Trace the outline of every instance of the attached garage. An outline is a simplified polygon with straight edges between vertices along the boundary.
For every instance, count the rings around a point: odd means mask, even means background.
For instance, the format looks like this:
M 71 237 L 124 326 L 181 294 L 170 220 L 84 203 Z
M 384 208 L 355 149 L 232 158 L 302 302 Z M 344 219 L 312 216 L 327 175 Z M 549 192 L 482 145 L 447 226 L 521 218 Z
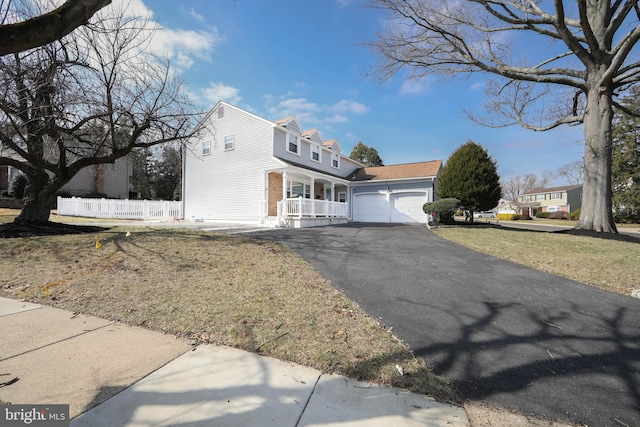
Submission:
M 434 200 L 435 184 L 442 165 L 441 161 L 414 163 L 388 166 L 368 167 L 364 168 L 354 177 L 351 192 L 351 219 L 355 222 L 406 223 L 426 223 L 427 215 L 422 211 L 423 204 Z
M 426 215 L 422 210 L 422 206 L 427 200 L 427 193 L 423 191 L 421 192 L 381 193 L 369 193 L 355 194 L 352 200 L 353 206 L 353 221 L 358 222 L 403 223 L 426 223 Z

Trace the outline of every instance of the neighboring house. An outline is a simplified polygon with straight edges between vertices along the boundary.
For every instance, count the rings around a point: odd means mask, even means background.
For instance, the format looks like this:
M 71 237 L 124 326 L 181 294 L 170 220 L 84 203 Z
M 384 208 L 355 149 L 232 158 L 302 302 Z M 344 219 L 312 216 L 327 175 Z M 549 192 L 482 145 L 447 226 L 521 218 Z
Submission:
M 106 164 L 90 166 L 83 169 L 72 178 L 61 190 L 74 196 L 84 196 L 90 194 L 101 193 L 110 198 L 121 199 L 129 198 L 129 192 L 131 191 L 132 171 L 133 170 L 131 162 L 128 157 L 117 159 L 114 164 Z M 0 167 L 0 190 L 7 190 L 12 180 L 20 171 L 9 166 L 4 165 Z
M 294 116 L 274 121 L 268 120 L 220 100 L 205 119 L 206 133 L 190 142 L 183 155 L 183 197 L 185 220 L 239 222 L 272 226 L 303 227 L 309 226 L 342 223 L 350 220 L 384 222 L 426 222 L 426 215 L 417 212 L 417 206 L 433 200 L 435 180 L 441 168 L 441 161 L 427 162 L 429 167 L 415 166 L 420 164 L 368 168 L 344 155 L 337 139 L 325 140 L 318 129 L 304 130 Z
M 533 217 L 538 212 L 565 212 L 569 213 L 581 208 L 582 190 L 582 185 L 570 185 L 572 186 L 555 187 L 551 188 L 535 189 L 518 196 L 518 203 L 521 209 L 521 215 Z
M 501 198 L 499 201 L 497 207 L 493 210 L 498 214 L 517 214 L 520 212 L 520 208 L 517 203 L 506 199 Z

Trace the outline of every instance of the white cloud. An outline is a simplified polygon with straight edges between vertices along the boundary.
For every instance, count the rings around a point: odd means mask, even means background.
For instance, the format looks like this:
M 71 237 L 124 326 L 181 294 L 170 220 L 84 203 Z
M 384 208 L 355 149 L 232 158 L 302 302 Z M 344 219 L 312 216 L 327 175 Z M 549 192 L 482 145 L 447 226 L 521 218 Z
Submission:
M 472 84 L 470 88 L 472 91 L 483 90 L 486 88 L 486 82 L 478 82 L 473 84 Z
M 291 92 L 285 95 L 277 97 L 270 95 L 265 95 L 265 102 L 270 119 L 278 119 L 290 116 L 296 116 L 301 125 L 306 129 L 332 124 L 336 124 L 348 122 L 350 115 L 355 115 L 364 114 L 369 111 L 369 108 L 363 104 L 350 100 L 341 100 L 331 105 L 321 105 L 301 97 L 295 97 Z
M 266 100 L 268 104 L 267 108 L 271 118 L 276 120 L 282 118 L 295 115 L 296 117 L 303 127 L 313 123 L 318 123 L 319 121 L 317 113 L 321 112 L 321 108 L 318 104 L 311 102 L 304 98 L 289 98 L 290 94 L 284 97 L 279 97 L 276 101 L 272 96 Z
M 342 115 L 338 114 L 335 115 L 327 118 L 326 121 L 330 123 L 343 123 L 348 121 L 348 118 Z
M 347 100 L 341 100 L 329 108 L 330 112 L 341 113 L 363 114 L 369 111 L 369 108 L 362 104 L 355 101 Z
M 142 0 L 114 0 L 111 5 L 98 12 L 108 14 L 115 10 L 125 10 L 127 16 L 145 19 L 145 29 L 154 30 L 148 46 L 151 52 L 158 55 L 168 57 L 175 66 L 184 69 L 191 67 L 196 60 L 210 61 L 215 48 L 224 40 L 215 27 L 207 31 L 186 30 L 171 28 L 162 28 L 153 18 L 153 11 L 147 7 Z M 192 8 L 189 13 L 196 19 L 205 19 Z
M 205 17 L 202 15 L 196 12 L 194 8 L 193 7 L 188 11 L 189 15 L 199 22 L 202 23 L 205 21 Z
M 431 87 L 430 80 L 426 78 L 420 79 L 414 79 L 406 80 L 402 85 L 399 92 L 400 95 L 416 95 L 428 93 L 431 91 Z
M 225 85 L 220 82 L 216 83 L 210 83 L 209 87 L 203 90 L 204 98 L 212 104 L 214 104 L 221 100 L 227 101 L 232 104 L 236 104 L 242 99 L 239 95 L 239 89 L 234 87 Z
M 187 30 L 175 30 L 164 28 L 156 32 L 151 42 L 151 49 L 155 52 L 167 56 L 182 68 L 188 68 L 193 64 L 194 58 L 209 61 L 216 46 L 222 40 L 217 31 L 211 32 Z

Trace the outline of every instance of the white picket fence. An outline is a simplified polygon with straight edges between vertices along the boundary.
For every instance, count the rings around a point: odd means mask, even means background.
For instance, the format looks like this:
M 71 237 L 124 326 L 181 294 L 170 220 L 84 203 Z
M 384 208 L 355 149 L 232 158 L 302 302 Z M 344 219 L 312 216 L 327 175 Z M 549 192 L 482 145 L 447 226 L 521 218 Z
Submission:
M 57 197 L 57 209 L 58 215 L 99 218 L 125 219 L 158 220 L 183 219 L 182 206 L 182 202 L 178 201 L 160 201 L 138 200 L 114 199 L 95 199 L 74 197 L 70 198 Z

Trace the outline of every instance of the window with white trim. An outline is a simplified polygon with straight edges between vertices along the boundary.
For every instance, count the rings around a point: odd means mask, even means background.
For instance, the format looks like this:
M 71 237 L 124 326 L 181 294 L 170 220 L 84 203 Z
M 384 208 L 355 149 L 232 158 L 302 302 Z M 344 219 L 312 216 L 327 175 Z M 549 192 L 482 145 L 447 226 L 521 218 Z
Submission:
M 562 193 L 560 192 L 554 192 L 556 193 L 551 193 L 551 197 L 550 198 L 551 200 L 555 200 L 562 199 Z
M 539 194 L 535 196 L 535 200 L 538 201 L 542 201 L 546 199 L 545 194 Z
M 301 183 L 292 183 L 290 187 L 290 191 L 288 191 L 288 197 L 293 198 L 303 197 L 304 198 L 310 198 L 310 185 Z
M 224 140 L 224 147 L 225 151 L 229 151 L 234 149 L 235 147 L 235 135 L 228 135 L 230 136 L 226 136 Z
M 343 203 L 346 202 L 346 192 L 338 192 L 338 201 Z
M 292 134 L 288 134 L 288 138 L 287 151 L 295 154 L 299 154 L 299 139 L 297 135 Z
M 332 159 L 331 166 L 334 168 L 339 168 L 339 154 L 335 153 L 332 153 Z
M 312 144 L 311 147 L 311 160 L 318 162 L 321 162 L 321 151 L 320 146 L 316 145 L 317 144 Z
M 202 154 L 205 155 L 210 155 L 211 153 L 211 142 L 210 140 L 208 141 L 203 141 L 202 144 Z

